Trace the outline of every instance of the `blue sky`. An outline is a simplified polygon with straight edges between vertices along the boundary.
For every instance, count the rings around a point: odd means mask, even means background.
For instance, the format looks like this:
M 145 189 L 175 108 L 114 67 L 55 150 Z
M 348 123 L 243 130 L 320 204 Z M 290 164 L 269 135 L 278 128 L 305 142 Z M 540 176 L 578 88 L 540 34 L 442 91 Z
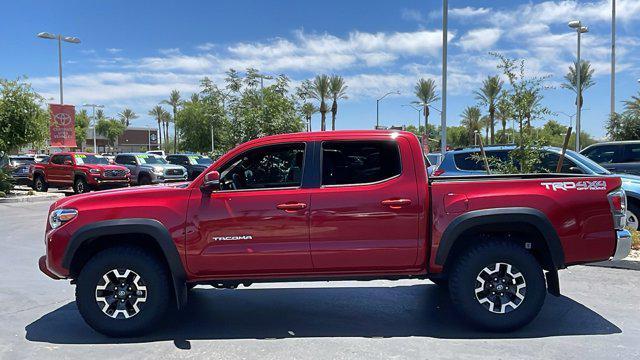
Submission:
M 199 79 L 206 76 L 220 82 L 226 69 L 231 67 L 241 70 L 251 65 L 268 74 L 286 73 L 295 83 L 321 73 L 342 75 L 347 81 L 349 99 L 341 103 L 337 124 L 338 129 L 371 128 L 375 123 L 375 99 L 389 90 L 398 90 L 402 95 L 389 97 L 381 102 L 380 117 L 382 125 L 417 123 L 417 112 L 401 105 L 414 101 L 413 86 L 419 77 L 434 78 L 440 85 L 441 1 L 242 1 L 115 1 L 103 2 L 81 1 L 22 1 L 4 2 L 0 36 L 0 77 L 28 76 L 34 87 L 46 97 L 58 100 L 56 43 L 34 37 L 37 32 L 45 31 L 80 37 L 82 44 L 63 44 L 65 102 L 78 105 L 84 102 L 104 103 L 106 114 L 114 116 L 126 106 L 142 115 L 134 124 L 142 126 L 154 124 L 146 112 L 176 88 L 186 97 L 199 89 Z M 559 85 L 575 55 L 575 34 L 566 27 L 567 20 L 579 18 L 591 29 L 583 38 L 582 56 L 593 63 L 596 85 L 586 92 L 583 129 L 600 138 L 605 135 L 604 125 L 609 109 L 610 1 L 510 1 L 450 0 L 449 88 L 448 117 L 449 124 L 458 124 L 460 115 L 465 106 L 477 104 L 472 93 L 486 76 L 497 73 L 495 60 L 487 52 L 498 51 L 512 57 L 524 58 L 531 75 L 549 75 L 548 85 L 556 88 L 545 91 L 544 104 L 553 111 L 574 114 L 574 97 Z M 617 110 L 622 108 L 622 101 L 640 90 L 640 36 L 637 25 L 640 18 L 640 0 L 618 0 L 617 83 Z M 429 122 L 439 122 L 438 114 L 434 112 Z M 569 124 L 566 116 L 558 115 L 558 121 Z M 317 130 L 319 119 L 317 115 L 312 126 Z

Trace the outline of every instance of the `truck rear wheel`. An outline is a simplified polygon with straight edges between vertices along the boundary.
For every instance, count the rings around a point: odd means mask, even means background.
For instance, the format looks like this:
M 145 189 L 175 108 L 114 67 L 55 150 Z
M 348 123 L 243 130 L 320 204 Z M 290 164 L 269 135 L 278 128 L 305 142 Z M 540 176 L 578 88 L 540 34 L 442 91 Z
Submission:
M 449 279 L 449 288 L 451 299 L 457 309 L 461 313 L 475 325 L 482 328 L 493 331 L 510 331 L 521 327 L 532 321 L 540 311 L 546 296 L 546 286 L 542 269 L 535 257 L 518 244 L 504 241 L 490 241 L 473 247 L 463 254 L 454 263 Z
M 160 322 L 168 309 L 171 298 L 171 284 L 167 269 L 160 261 L 141 248 L 129 246 L 120 246 L 104 250 L 92 257 L 82 269 L 77 281 L 76 292 L 76 302 L 80 313 L 86 322 L 95 330 L 108 336 L 117 337 L 127 337 L 143 335 L 156 327 Z

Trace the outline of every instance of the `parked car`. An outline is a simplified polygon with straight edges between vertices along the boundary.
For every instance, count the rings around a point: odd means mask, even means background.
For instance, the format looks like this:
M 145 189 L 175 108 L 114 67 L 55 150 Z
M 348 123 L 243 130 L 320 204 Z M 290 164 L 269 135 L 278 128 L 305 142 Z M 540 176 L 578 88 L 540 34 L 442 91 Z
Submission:
M 31 183 L 29 179 L 29 170 L 30 166 L 36 163 L 33 156 L 18 155 L 20 156 L 9 156 L 8 162 L 4 168 L 13 179 L 16 185 L 30 185 Z
M 34 158 L 36 163 L 46 162 L 49 160 L 50 156 L 51 155 L 43 154 L 37 154 L 33 155 Z
M 53 279 L 73 279 L 78 310 L 87 323 L 97 331 L 110 336 L 137 336 L 156 329 L 170 306 L 187 307 L 188 289 L 200 283 L 228 289 L 257 282 L 314 280 L 431 279 L 437 284 L 447 285 L 452 305 L 475 325 L 495 331 L 519 329 L 537 316 L 548 293 L 560 296 L 558 270 L 572 265 L 628 256 L 631 246 L 630 232 L 624 230 L 626 198 L 619 177 L 580 175 L 504 175 L 470 177 L 466 179 L 428 178 L 419 140 L 412 133 L 374 130 L 286 134 L 263 137 L 241 145 L 221 157 L 206 174 L 189 183 L 88 194 L 57 200 L 50 208 L 45 237 L 46 255 L 39 259 L 39 268 Z
M 177 165 L 169 164 L 165 159 L 158 155 L 143 153 L 122 153 L 115 156 L 115 163 L 124 166 L 130 170 L 131 174 L 131 184 L 145 185 L 169 182 L 182 181 L 187 181 L 187 171 L 184 167 Z
M 195 179 L 199 175 L 207 169 L 213 162 L 209 157 L 195 154 L 174 154 L 172 155 L 167 155 L 166 159 L 169 163 L 182 166 L 187 169 L 188 175 L 188 180 L 191 181 Z
M 35 164 L 30 167 L 29 176 L 33 189 L 37 191 L 46 192 L 50 187 L 55 188 L 67 188 L 72 187 L 75 193 L 79 194 L 98 189 L 114 187 L 125 187 L 129 185 L 129 171 L 125 167 L 109 164 L 106 158 L 92 153 L 70 152 L 61 152 L 51 156 L 50 161 Z
M 114 155 L 110 153 L 102 153 L 101 156 L 102 156 L 108 160 L 110 164 L 115 164 L 115 155 Z
M 628 204 L 626 211 L 627 217 L 627 228 L 634 230 L 640 230 L 640 176 L 625 174 L 614 174 L 587 157 L 572 150 L 566 150 L 565 156 L 560 173 L 573 174 L 583 174 L 597 176 L 614 176 L 622 178 L 622 188 L 626 193 Z M 437 169 L 433 171 L 434 176 L 465 176 L 485 174 L 484 164 L 472 158 L 473 154 L 480 155 L 478 147 L 469 149 L 451 151 L 447 153 L 443 162 Z M 538 170 L 539 173 L 555 173 L 562 149 L 555 147 L 545 147 L 546 155 L 543 159 Z M 513 150 L 515 146 L 486 147 L 485 148 L 486 157 L 497 157 L 507 161 L 509 152 Z
M 603 142 L 591 145 L 582 150 L 580 153 L 598 163 L 608 170 L 615 173 L 623 173 L 636 175 L 640 175 L 640 140 L 636 141 Z
M 159 156 L 163 158 L 167 157 L 164 150 L 151 150 L 146 152 L 147 154 L 151 154 Z

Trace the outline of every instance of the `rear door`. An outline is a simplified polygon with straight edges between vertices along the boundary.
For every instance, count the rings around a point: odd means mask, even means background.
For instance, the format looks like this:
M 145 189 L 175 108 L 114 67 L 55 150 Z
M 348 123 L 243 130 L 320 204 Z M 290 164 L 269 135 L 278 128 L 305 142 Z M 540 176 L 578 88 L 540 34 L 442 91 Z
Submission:
M 49 183 L 61 183 L 61 168 L 63 161 L 63 155 L 56 154 L 51 157 L 49 163 L 44 165 L 45 174 L 46 178 Z
M 419 233 L 419 221 L 420 205 L 418 200 L 416 176 L 408 140 L 403 137 L 392 140 L 325 141 L 321 143 L 320 157 L 321 165 L 321 186 L 311 194 L 310 245 L 315 271 L 370 271 L 399 269 L 409 269 L 416 264 Z

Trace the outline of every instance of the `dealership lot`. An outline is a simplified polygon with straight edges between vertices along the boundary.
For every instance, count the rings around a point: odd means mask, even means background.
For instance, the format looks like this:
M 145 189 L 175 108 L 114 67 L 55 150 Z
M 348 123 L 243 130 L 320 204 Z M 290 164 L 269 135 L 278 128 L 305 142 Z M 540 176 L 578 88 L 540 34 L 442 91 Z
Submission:
M 134 339 L 110 339 L 94 332 L 82 321 L 73 300 L 73 289 L 67 282 L 50 280 L 39 272 L 36 261 L 44 251 L 43 234 L 48 203 L 0 204 L 1 249 L 0 254 L 0 323 L 0 359 L 90 357 L 134 359 L 169 357 L 247 358 L 258 356 L 269 359 L 298 358 L 507 358 L 640 358 L 640 271 L 580 266 L 561 271 L 561 285 L 564 296 L 560 298 L 548 297 L 541 315 L 529 326 L 517 332 L 505 334 L 484 333 L 471 330 L 453 313 L 446 294 L 428 281 L 396 281 L 266 284 L 235 290 L 196 289 L 190 300 L 190 307 L 172 317 L 167 326 L 147 337 Z

